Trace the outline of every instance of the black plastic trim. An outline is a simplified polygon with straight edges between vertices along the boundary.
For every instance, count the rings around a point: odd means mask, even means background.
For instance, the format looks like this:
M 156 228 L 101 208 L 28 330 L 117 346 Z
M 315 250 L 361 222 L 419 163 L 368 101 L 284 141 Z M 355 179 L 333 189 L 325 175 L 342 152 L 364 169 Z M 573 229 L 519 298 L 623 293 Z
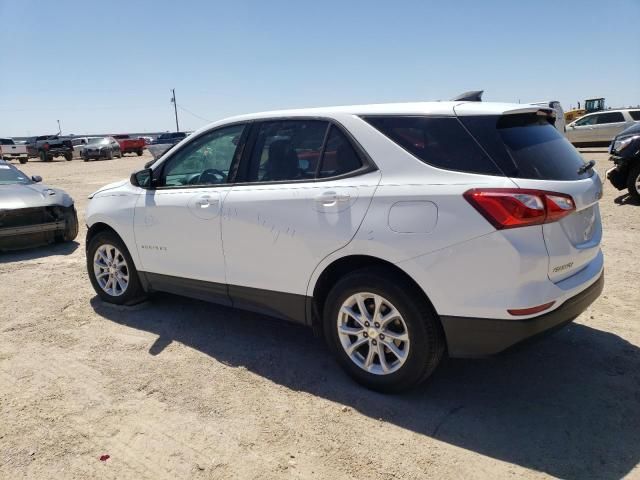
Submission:
M 307 297 L 303 295 L 287 293 L 248 287 L 229 285 L 228 290 L 234 307 L 264 314 L 296 323 L 306 324 L 306 301 Z
M 310 299 L 304 295 L 294 294 L 214 282 L 205 281 L 140 271 L 139 275 L 143 288 L 148 292 L 165 292 L 256 312 L 296 323 L 307 324 L 306 309 Z
M 548 313 L 532 318 L 521 320 L 514 319 L 510 320 L 446 316 L 441 316 L 441 320 L 447 341 L 450 357 L 475 357 L 496 354 L 526 340 L 551 332 L 571 322 L 587 308 L 602 292 L 604 285 L 604 272 L 598 280 L 581 292 L 567 300 L 559 307 Z
M 198 280 L 166 275 L 149 272 L 139 272 L 144 279 L 142 283 L 146 291 L 160 291 L 225 305 L 232 306 L 231 300 L 228 294 L 228 289 L 226 284 L 202 281 Z

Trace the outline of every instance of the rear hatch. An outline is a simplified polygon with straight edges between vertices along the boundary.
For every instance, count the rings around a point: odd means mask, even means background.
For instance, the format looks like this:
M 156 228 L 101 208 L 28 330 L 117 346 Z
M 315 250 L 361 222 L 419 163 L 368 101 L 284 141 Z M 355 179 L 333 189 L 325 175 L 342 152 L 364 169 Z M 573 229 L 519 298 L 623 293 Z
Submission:
M 556 222 L 542 224 L 542 233 L 549 257 L 548 274 L 551 281 L 558 282 L 576 274 L 598 255 L 602 232 L 598 202 L 602 194 L 602 182 L 594 169 L 583 168 L 585 163 L 580 154 L 553 126 L 553 112 L 548 108 L 524 107 L 494 115 L 481 115 L 474 112 L 480 110 L 476 105 L 462 104 L 455 107 L 458 118 L 493 160 L 502 172 L 521 188 L 548 191 L 570 195 L 575 203 L 575 211 Z

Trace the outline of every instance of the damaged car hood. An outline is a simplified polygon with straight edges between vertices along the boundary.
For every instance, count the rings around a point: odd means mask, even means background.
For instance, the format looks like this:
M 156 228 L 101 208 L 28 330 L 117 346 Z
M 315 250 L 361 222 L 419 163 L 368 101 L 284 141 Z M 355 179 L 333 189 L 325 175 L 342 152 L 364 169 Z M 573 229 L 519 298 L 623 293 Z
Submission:
M 4 210 L 39 207 L 57 205 L 68 207 L 72 205 L 73 201 L 69 195 L 62 190 L 38 184 L 12 184 L 8 185 L 0 185 L 0 209 Z

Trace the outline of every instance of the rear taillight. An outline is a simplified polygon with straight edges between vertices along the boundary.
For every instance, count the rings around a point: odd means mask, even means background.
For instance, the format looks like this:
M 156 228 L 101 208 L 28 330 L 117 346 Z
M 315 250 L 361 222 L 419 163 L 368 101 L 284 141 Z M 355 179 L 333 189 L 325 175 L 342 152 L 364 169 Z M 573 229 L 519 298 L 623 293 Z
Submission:
M 554 222 L 575 211 L 575 204 L 571 196 L 562 193 L 550 192 L 540 190 L 492 188 L 493 189 L 471 189 L 464 193 L 464 198 L 497 229 L 513 228 Z

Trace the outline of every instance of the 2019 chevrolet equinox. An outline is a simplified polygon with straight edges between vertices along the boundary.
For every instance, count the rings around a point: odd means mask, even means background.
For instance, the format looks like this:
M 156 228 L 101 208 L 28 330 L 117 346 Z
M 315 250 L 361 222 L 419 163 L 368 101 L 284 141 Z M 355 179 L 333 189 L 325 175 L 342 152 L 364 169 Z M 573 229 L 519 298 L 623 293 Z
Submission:
M 451 356 L 476 356 L 497 353 L 525 339 L 570 322 L 598 297 L 604 285 L 599 200 L 602 194 L 601 178 L 554 127 L 553 110 L 533 105 L 469 102 L 439 102 L 355 106 L 281 111 L 241 116 L 213 123 L 188 137 L 148 168 L 92 194 L 87 211 L 87 269 L 95 291 L 105 302 L 135 304 L 152 291 L 170 292 L 260 312 L 316 327 L 348 373 L 368 388 L 396 392 L 418 384 L 432 373 L 445 353 Z

